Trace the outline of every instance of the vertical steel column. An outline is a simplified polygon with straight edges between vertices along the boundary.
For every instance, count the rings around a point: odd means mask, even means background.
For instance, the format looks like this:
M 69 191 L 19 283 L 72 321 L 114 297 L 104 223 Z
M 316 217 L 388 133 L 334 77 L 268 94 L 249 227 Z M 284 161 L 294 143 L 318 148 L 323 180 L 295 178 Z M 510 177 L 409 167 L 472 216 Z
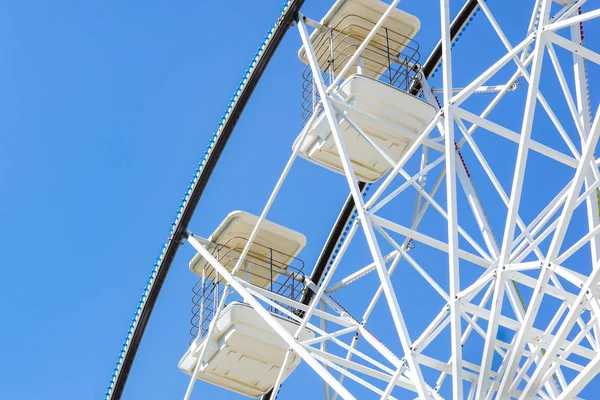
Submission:
M 452 376 L 453 399 L 463 399 L 462 358 L 461 331 L 461 319 L 460 302 L 457 295 L 460 291 L 460 281 L 458 251 L 458 229 L 456 183 L 456 156 L 454 134 L 454 111 L 450 101 L 453 93 L 452 80 L 451 41 L 450 33 L 449 0 L 440 0 L 441 30 L 443 64 L 444 116 L 446 185 L 448 241 L 449 287 L 450 324 L 451 328 Z
M 552 0 L 542 0 L 542 7 L 539 21 L 530 82 L 528 90 L 515 170 L 512 185 L 507 218 L 502 243 L 501 251 L 497 269 L 498 269 L 484 349 L 479 375 L 476 399 L 484 398 L 489 382 L 489 377 L 498 327 L 504 296 L 505 279 L 502 272 L 509 260 L 520 202 L 533 123 L 542 64 L 545 45 L 541 36 L 551 8 Z M 509 353 L 512 358 L 515 349 Z M 536 8 L 533 13 L 539 12 Z
M 428 397 L 427 391 L 420 368 L 413 351 L 407 329 L 392 285 L 377 241 L 370 216 L 364 208 L 361 194 L 350 161 L 347 151 L 343 142 L 341 133 L 334 109 L 326 92 L 325 86 L 319 70 L 319 66 L 308 35 L 304 22 L 301 18 L 298 22 L 301 38 L 302 38 L 324 109 L 325 114 L 329 123 L 342 163 L 352 196 L 357 206 L 358 216 L 362 224 L 369 248 L 376 265 L 378 274 L 384 288 L 384 293 L 401 343 L 410 367 L 419 395 L 424 398 Z M 389 13 L 389 7 L 375 27 L 381 26 Z M 374 29 L 363 43 L 368 43 L 368 39 L 375 31 Z M 400 0 L 396 0 L 392 5 L 396 5 Z M 345 68 L 350 68 L 348 63 Z
M 589 134 L 591 126 L 591 108 L 587 78 L 587 68 L 585 59 L 578 54 L 573 53 L 573 69 L 575 81 L 576 101 L 579 123 L 583 130 L 583 138 L 581 146 Z M 598 204 L 598 197 L 599 191 L 595 191 L 596 196 L 591 193 L 586 200 L 586 209 L 588 216 L 588 225 L 590 232 L 600 224 L 600 212 Z M 570 30 L 571 40 L 583 46 L 583 22 L 571 25 Z M 594 236 L 591 241 L 590 248 L 594 268 L 600 256 L 600 239 Z M 595 182 L 593 171 L 589 171 L 585 179 L 585 183 L 586 189 Z M 596 342 L 599 343 L 600 337 L 600 330 L 594 326 L 593 330 Z
M 311 281 L 318 285 L 334 253 L 334 251 L 339 242 L 355 208 L 355 204 L 352 195 L 348 196 L 334 224 L 319 256 L 311 275 Z M 477 0 L 468 0 L 453 21 L 450 27 L 451 37 L 451 41 L 455 40 L 478 6 Z M 442 59 L 442 44 L 440 40 L 421 68 L 422 75 L 422 79 L 427 79 L 434 73 L 436 68 Z M 311 290 L 304 292 L 301 302 L 304 304 L 308 304 L 313 295 Z M 421 84 L 417 82 L 409 91 L 411 94 L 416 95 L 421 91 Z M 359 182 L 360 191 L 363 192 L 366 187 L 365 182 Z
M 516 363 L 514 352 L 523 348 L 524 329 L 530 329 L 543 297 L 544 287 L 552 270 L 549 264 L 553 263 L 563 239 L 580 190 L 584 180 L 600 135 L 600 107 L 597 113 L 588 138 L 584 146 L 579 166 L 572 183 L 561 215 L 546 258 L 531 301 L 532 305 L 529 309 L 522 327 L 517 334 L 513 343 L 513 352 L 508 367 L 516 368 L 512 366 Z M 591 287 L 598 283 L 600 276 L 600 270 L 596 264 L 593 271 L 582 287 L 580 293 L 562 324 L 548 347 L 545 355 L 533 374 L 524 391 L 524 395 L 535 390 L 542 380 L 542 375 L 546 373 L 557 353 L 559 347 L 566 338 L 580 314 Z M 511 379 L 513 375 L 505 375 L 502 383 Z M 507 368 L 507 373 L 511 372 Z

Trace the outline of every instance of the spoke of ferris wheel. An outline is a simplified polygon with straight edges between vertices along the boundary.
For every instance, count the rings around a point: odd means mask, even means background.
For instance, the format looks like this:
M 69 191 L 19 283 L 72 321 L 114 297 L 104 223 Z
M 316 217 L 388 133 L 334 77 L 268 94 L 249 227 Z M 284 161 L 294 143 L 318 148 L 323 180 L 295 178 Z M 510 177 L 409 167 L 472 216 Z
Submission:
M 383 291 L 383 287 L 380 285 L 371 299 L 369 304 L 362 317 L 363 324 L 366 324 Z M 429 203 L 426 203 L 424 207 L 421 209 L 412 225 L 412 229 L 416 229 L 428 208 Z M 394 259 L 387 273 L 391 276 L 395 270 L 400 260 L 400 255 L 397 255 Z M 435 194 L 441 183 L 444 175 L 442 170 L 433 186 L 431 193 Z M 355 336 L 352 340 L 350 345 L 352 349 L 357 345 L 359 336 Z M 403 249 L 412 238 L 406 237 L 402 245 Z M 345 359 L 349 360 L 352 356 L 350 352 L 348 352 Z M 331 400 L 336 400 L 338 394 L 334 393 Z M 413 345 L 422 338 L 424 337 L 425 331 L 422 336 L 415 341 Z M 340 378 L 340 384 L 343 380 L 343 374 Z M 433 326 L 433 322 L 430 326 Z M 419 345 L 420 348 L 423 345 Z
M 589 94 L 589 87 L 587 79 L 587 72 L 586 63 L 583 57 L 574 53 L 573 58 L 575 89 L 577 104 L 577 119 L 583 130 L 583 137 L 581 141 L 582 147 L 585 140 L 589 135 L 591 127 L 591 100 Z M 600 224 L 600 214 L 597 210 L 597 193 L 595 199 L 591 192 L 586 201 L 586 207 L 588 218 L 588 227 L 591 232 Z M 569 29 L 570 33 L 570 39 L 580 45 L 583 45 L 584 35 L 582 20 L 577 24 L 571 24 Z M 594 236 L 590 244 L 590 253 L 593 260 L 597 260 L 600 254 L 600 239 Z M 598 171 L 595 164 L 591 166 L 593 174 L 588 174 L 585 179 L 586 188 L 591 189 L 597 185 L 593 183 L 594 177 L 598 180 Z M 593 329 L 596 340 L 596 348 L 600 347 L 600 316 L 597 320 L 597 325 Z M 578 9 L 578 14 L 580 14 L 581 9 Z
M 481 117 L 485 117 L 498 103 L 506 93 L 506 90 L 497 94 L 484 111 L 481 115 Z M 441 180 L 444 175 L 444 171 L 442 171 L 436 182 L 432 191 L 432 196 L 440 185 Z M 508 85 L 514 83 L 519 76 L 518 70 L 511 78 L 507 84 Z M 475 124 L 468 130 L 471 135 L 478 126 Z M 529 62 L 534 58 L 530 55 L 525 62 L 525 65 L 529 64 Z M 422 217 L 426 208 L 420 213 L 421 216 L 418 220 Z M 372 309 L 374 302 L 372 300 L 371 305 L 368 309 Z M 372 199 L 366 204 L 370 204 L 373 200 Z M 376 294 L 374 301 L 379 297 Z M 368 272 L 368 269 L 363 272 Z M 461 142 L 465 140 L 462 138 Z M 441 160 L 437 159 L 436 162 Z M 426 82 L 423 83 L 426 85 Z M 415 226 L 413 229 L 417 227 Z
M 429 203 L 448 221 L 448 215 L 444 209 L 415 181 L 406 171 L 398 167 L 388 154 L 356 124 L 347 115 L 342 117 L 358 132 L 360 136 L 368 142 L 391 166 L 413 186 L 425 199 Z M 464 229 L 457 223 L 456 224 L 457 228 L 463 238 L 478 252 L 480 256 L 489 261 L 491 261 L 490 255 L 486 253 Z M 371 208 L 370 212 L 373 213 L 375 210 Z
M 281 326 L 266 308 L 246 289 L 242 283 L 233 277 L 229 271 L 219 263 L 205 247 L 192 235 L 188 235 L 188 241 L 210 264 L 220 275 L 258 314 L 297 354 L 335 390 L 345 399 L 356 399 L 343 387 L 337 381 L 302 345 L 298 343 L 292 335 L 286 329 Z
M 444 118 L 445 153 L 446 157 L 445 163 L 446 177 L 446 202 L 448 210 L 447 223 L 449 252 L 448 256 L 449 274 L 449 297 L 451 340 L 452 367 L 452 389 L 453 397 L 457 399 L 463 398 L 463 366 L 461 336 L 461 304 L 457 296 L 460 291 L 460 283 L 458 245 L 458 226 L 456 180 L 456 158 L 453 115 L 454 108 L 449 101 L 453 92 L 452 71 L 450 19 L 450 9 L 449 0 L 440 0 L 441 33 L 443 68 L 443 80 L 444 102 L 443 106 Z
M 340 155 L 343 168 L 355 202 L 359 218 L 372 256 L 376 264 L 378 275 L 384 287 L 385 296 L 402 346 L 407 358 L 419 395 L 427 399 L 427 391 L 419 365 L 412 353 L 411 342 L 398 302 L 381 254 L 370 218 L 365 209 L 361 194 L 357 184 L 357 180 L 350 164 L 350 160 L 342 138 L 340 130 L 333 107 L 326 92 L 325 85 L 321 76 L 317 60 L 304 23 L 301 17 L 298 22 L 301 37 L 308 56 L 314 79 L 335 143 L 337 150 Z M 381 26 L 391 11 L 391 8 L 396 6 L 399 0 L 395 0 L 390 6 L 347 64 L 345 70 L 349 69 L 353 58 L 357 58 L 376 32 L 377 28 Z M 343 68 L 338 79 L 345 73 Z
M 508 198 L 494 174 L 472 139 L 468 135 L 462 122 L 458 117 L 457 121 L 458 125 L 465 135 L 465 137 L 488 176 L 504 202 L 508 207 Z M 526 235 L 526 238 L 531 245 L 535 243 L 520 217 L 517 214 L 517 223 L 522 232 Z M 541 252 L 537 246 L 532 247 L 539 259 L 543 259 Z M 559 281 L 555 279 L 552 280 L 558 288 L 563 289 Z M 519 309 L 517 315 L 519 319 L 523 319 L 523 310 Z M 588 237 L 584 237 L 581 244 L 577 245 L 582 245 L 584 241 L 587 242 Z M 579 318 L 577 323 L 582 324 L 581 318 Z
M 449 301 L 449 296 L 447 292 L 443 290 L 437 282 L 410 256 L 406 251 L 402 249 L 401 245 L 391 238 L 383 229 L 376 225 L 375 226 L 376 229 L 387 242 L 394 247 L 397 252 L 402 255 L 404 259 L 408 261 L 409 265 L 420 275 L 424 278 L 427 283 L 447 302 Z
M 456 172 L 464 192 L 469 201 L 468 203 L 478 224 L 479 229 L 489 253 L 495 258 L 498 256 L 499 249 L 495 240 L 493 232 L 473 184 L 469 176 L 467 175 L 466 166 L 461 164 L 461 159 L 455 157 Z M 431 103 L 438 104 L 437 98 L 433 94 L 427 82 L 423 82 L 423 91 L 425 96 Z M 438 123 L 438 128 L 444 137 L 445 130 L 444 126 L 446 116 Z M 453 140 L 457 153 L 459 150 L 458 144 Z
M 506 54 L 497 61 L 483 73 L 457 94 L 451 98 L 451 103 L 456 106 L 460 105 L 465 100 L 486 82 L 492 76 L 514 57 L 517 54 L 527 47 L 536 37 L 532 34 L 527 37 L 511 51 Z
M 596 10 L 589 11 L 580 15 L 570 17 L 565 19 L 559 20 L 549 25 L 547 28 L 548 31 L 553 31 L 569 26 L 581 23 L 591 19 L 600 17 L 600 10 L 596 9 Z M 579 7 L 573 7 L 573 13 Z
M 548 115 L 561 136 L 576 159 L 580 157 L 579 153 L 570 139 L 566 131 L 554 113 L 539 89 L 538 88 L 537 95 L 538 100 Z M 493 16 L 485 2 L 481 0 L 478 0 L 480 6 L 498 36 L 507 50 L 507 51 L 511 51 L 512 47 L 503 31 Z M 530 76 L 526 69 L 521 62 L 519 58 L 515 56 L 513 59 L 519 70 L 527 82 L 530 82 Z
M 378 298 L 381 293 L 381 286 L 378 291 L 372 300 L 363 318 L 363 322 L 367 320 L 374 305 Z M 432 195 L 437 189 L 437 188 L 441 182 L 441 178 L 444 176 L 441 174 L 436 182 L 432 191 Z M 431 341 L 444 327 L 440 325 L 436 330 L 429 338 Z M 416 226 L 419 222 L 427 207 L 424 207 L 421 211 L 416 221 Z M 394 271 L 395 265 L 390 268 L 390 274 Z M 435 328 L 435 323 L 430 324 L 430 329 Z M 358 342 L 353 339 L 351 345 L 353 346 Z M 409 239 L 407 238 L 402 246 L 404 247 Z M 470 328 L 467 328 L 467 334 L 464 340 L 468 337 L 468 333 Z M 421 336 L 419 340 L 427 336 Z M 349 357 L 350 353 L 346 356 Z M 421 345 L 418 346 L 421 347 Z
M 524 392 L 524 396 L 533 392 L 541 382 L 542 374 L 546 373 L 557 353 L 558 347 L 566 338 L 581 311 L 583 301 L 589 288 L 596 284 L 600 278 L 600 268 L 596 267 L 582 288 L 573 307 L 559 329 L 540 364 L 534 373 Z M 600 134 L 600 113 L 597 112 L 590 134 L 585 144 L 580 167 L 577 170 L 574 182 L 561 216 L 561 221 L 567 221 L 575 205 L 576 192 L 583 183 L 588 163 L 593 153 Z M 545 266 L 541 274 L 536 289 L 541 292 L 535 292 L 531 301 L 532 306 L 531 310 L 535 311 L 543 296 L 543 290 L 546 285 L 548 276 L 551 270 L 550 266 Z M 545 263 L 551 262 L 555 259 L 566 228 L 566 223 L 562 223 L 555 233 Z M 515 339 L 513 354 L 517 354 L 523 335 L 519 332 Z M 530 327 L 536 312 L 529 312 L 523 327 Z M 511 379 L 510 370 L 516 356 L 511 356 L 508 369 L 504 379 Z
M 507 207 L 509 206 L 509 198 L 502 186 L 475 142 L 469 134 L 461 118 L 456 116 L 455 121 L 462 132 L 470 147 L 488 177 L 502 200 Z M 522 233 L 524 233 L 527 240 L 532 244 L 534 240 L 524 223 L 521 217 L 517 213 L 517 223 Z M 539 257 L 542 257 L 541 252 L 537 246 L 535 246 L 534 250 Z M 496 243 L 495 244 L 497 250 L 494 254 L 499 255 L 499 249 Z
M 575 102 L 569 89 L 568 84 L 552 43 L 548 42 L 546 44 L 549 56 L 558 79 L 565 99 L 581 140 L 585 140 L 585 130 L 579 116 Z
M 570 3 L 566 3 L 561 10 L 560 10 L 551 18 L 549 20 L 550 25 L 563 21 L 566 18 L 572 17 L 573 13 L 577 13 L 578 9 L 585 3 L 588 1 L 586 0 L 577 0 Z
M 477 125 L 499 136 L 507 139 L 519 144 L 521 135 L 499 124 L 483 118 L 464 109 L 456 106 L 455 110 L 457 115 L 461 118 Z M 547 157 L 571 167 L 576 168 L 578 165 L 578 160 L 552 148 L 530 139 L 529 143 L 530 151 L 534 151 Z
M 600 64 L 600 54 L 593 51 L 561 36 L 553 32 L 547 31 L 544 35 L 548 40 L 561 47 L 574 53 L 576 53 L 585 58 L 597 64 Z
M 508 88 L 512 85 L 520 78 L 521 74 L 519 69 L 517 67 L 517 70 L 507 82 L 504 89 L 499 92 L 479 116 L 480 118 L 485 119 L 489 114 L 495 107 L 508 91 Z M 526 68 L 530 64 L 533 59 L 533 55 L 528 55 L 523 62 L 523 64 Z M 469 135 L 473 135 L 476 129 L 480 126 L 474 123 L 468 130 Z M 461 148 L 466 140 L 463 138 L 458 142 L 457 146 Z
M 519 146 L 512 185 L 510 200 L 503 237 L 493 298 L 491 307 L 489 323 L 482 356 L 480 372 L 477 385 L 476 399 L 483 399 L 488 388 L 494 344 L 496 340 L 499 319 L 501 312 L 504 295 L 504 278 L 502 274 L 502 268 L 509 260 L 509 253 L 514 234 L 517 214 L 519 207 L 527 157 L 531 139 L 531 131 L 533 124 L 533 115 L 535 110 L 536 94 L 539 84 L 539 78 L 543 53 L 543 45 L 541 40 L 538 36 L 533 54 L 533 61 L 531 79 L 528 90 L 521 133 L 519 140 Z M 551 0 L 542 0 L 539 22 L 536 34 L 541 35 L 543 27 L 547 20 L 550 12 Z
M 308 342 L 300 343 L 309 351 L 316 355 L 321 355 L 316 359 L 326 359 L 330 361 L 327 365 L 332 367 L 336 364 L 331 364 L 332 362 L 357 371 L 365 373 L 371 376 L 388 382 L 393 371 L 377 362 L 365 354 L 352 348 L 352 354 L 354 354 L 391 375 L 386 375 L 366 366 L 343 360 L 331 354 L 322 351 L 318 351 L 314 348 L 308 347 Z M 282 297 L 266 290 L 257 288 L 250 285 L 245 282 L 241 281 L 239 282 L 259 299 L 263 301 L 268 305 L 275 308 L 284 315 L 300 323 L 301 318 L 295 315 L 288 310 L 277 303 Z M 316 326 L 309 323 L 309 327 L 321 335 L 328 336 L 337 344 L 344 348 L 350 348 L 342 342 L 336 339 L 334 335 L 328 334 Z M 388 359 L 396 365 L 399 361 L 384 347 L 379 345 L 379 349 L 375 347 L 382 355 L 386 356 L 386 350 L 388 353 Z M 401 380 L 395 382 L 401 386 L 414 390 L 414 386 L 409 380 Z M 355 328 L 360 329 L 365 338 L 371 335 L 356 322 Z M 274 301 L 268 299 L 272 297 Z
M 552 109 L 538 88 L 537 97 L 540 103 L 550 118 L 552 122 L 571 151 L 575 158 L 579 159 L 579 153 L 566 131 L 552 110 Z M 501 28 L 484 1 L 478 0 L 481 8 L 500 39 L 508 51 L 512 50 L 512 47 Z M 517 66 L 517 67 L 527 82 L 530 82 L 530 77 L 525 67 L 517 57 L 513 57 L 513 60 Z
M 518 331 L 515 340 L 513 351 L 508 361 L 508 366 L 499 390 L 499 395 L 505 394 L 506 381 L 512 378 L 524 340 L 525 331 L 531 327 L 536 315 L 543 296 L 543 291 L 547 285 L 547 281 L 552 271 L 552 263 L 556 258 L 567 228 L 568 222 L 576 204 L 577 194 L 586 174 L 591 159 L 600 133 L 600 129 L 598 129 L 598 114 L 590 135 L 585 144 L 580 165 L 576 171 L 575 178 L 571 187 L 556 229 L 538 281 L 522 328 Z M 571 312 L 579 308 L 574 307 Z M 531 388 L 532 382 L 527 387 Z M 568 326 L 563 323 L 563 327 Z M 540 368 L 545 364 L 540 364 Z M 550 358 L 545 356 L 544 359 Z
M 554 52 L 551 44 L 549 44 L 549 50 L 552 61 L 562 86 L 564 92 L 565 90 L 564 77 L 560 69 L 560 65 L 556 62 Z M 591 195 L 588 199 L 588 214 L 590 222 L 590 233 L 595 232 L 594 226 L 597 226 L 597 213 L 595 213 L 592 206 L 590 207 L 591 199 Z M 582 88 L 581 79 L 576 79 L 579 108 L 581 109 L 584 102 L 588 102 L 588 99 L 582 99 L 582 95 L 586 87 Z M 597 243 L 592 242 L 592 256 L 597 253 Z M 570 107 L 571 112 L 573 112 L 572 100 L 570 103 L 569 98 L 565 91 L 565 96 Z M 578 129 L 581 130 L 581 126 L 577 118 L 574 117 Z M 577 67 L 579 55 L 575 54 L 575 62 Z M 597 176 L 597 170 L 594 165 L 592 169 L 593 173 Z M 586 178 L 586 187 L 589 187 L 589 175 Z M 572 29 L 572 38 L 575 39 L 574 29 Z M 584 117 L 582 122 L 587 122 L 590 120 Z M 567 254 L 572 250 L 570 249 L 563 254 Z M 585 68 L 580 61 L 579 66 Z M 593 303 L 597 308 L 597 303 L 593 301 Z M 583 71 L 579 71 L 581 77 Z

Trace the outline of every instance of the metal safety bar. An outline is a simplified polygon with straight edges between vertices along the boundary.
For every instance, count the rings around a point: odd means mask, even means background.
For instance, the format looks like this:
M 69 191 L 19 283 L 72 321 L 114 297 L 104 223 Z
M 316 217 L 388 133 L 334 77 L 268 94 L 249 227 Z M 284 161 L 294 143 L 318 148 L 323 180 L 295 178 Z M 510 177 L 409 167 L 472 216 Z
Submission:
M 383 28 L 368 45 L 357 62 L 357 73 L 372 76 L 377 76 L 379 81 L 406 92 L 416 85 L 422 78 L 421 68 L 419 64 L 420 55 L 418 42 L 389 28 Z M 317 41 L 313 44 L 319 63 L 323 70 L 322 75 L 325 83 L 330 84 L 335 80 L 335 71 L 346 64 L 358 48 L 364 36 L 368 35 L 375 23 L 359 15 L 349 14 L 342 19 L 335 27 L 326 27 L 320 28 L 326 32 L 318 37 Z M 319 115 L 323 110 L 318 93 L 315 86 L 311 68 L 307 65 L 302 74 L 302 126 L 305 126 L 314 113 Z
M 252 247 L 257 246 L 268 251 L 269 257 L 264 256 L 251 251 L 249 255 L 258 262 L 253 261 L 248 257 L 245 261 L 245 266 L 236 275 L 250 283 L 254 280 L 261 280 L 268 284 L 267 290 L 292 300 L 299 301 L 303 293 L 305 277 L 303 272 L 304 262 L 300 259 L 255 242 Z M 205 335 L 214 316 L 215 310 L 226 284 L 225 280 L 217 275 L 212 267 L 207 266 L 202 277 L 197 280 L 192 289 L 192 302 L 190 324 L 190 345 L 196 337 Z M 238 260 L 241 250 L 237 244 L 235 248 L 230 245 L 231 241 L 236 240 L 248 241 L 245 237 L 232 237 L 224 244 L 211 243 L 214 247 L 211 253 L 228 270 L 232 269 Z M 234 301 L 239 300 L 236 293 L 230 293 L 228 300 Z M 271 307 L 267 310 L 278 315 L 278 309 Z M 280 304 L 294 313 L 294 308 L 284 304 Z M 277 259 L 292 259 L 287 263 L 283 263 Z

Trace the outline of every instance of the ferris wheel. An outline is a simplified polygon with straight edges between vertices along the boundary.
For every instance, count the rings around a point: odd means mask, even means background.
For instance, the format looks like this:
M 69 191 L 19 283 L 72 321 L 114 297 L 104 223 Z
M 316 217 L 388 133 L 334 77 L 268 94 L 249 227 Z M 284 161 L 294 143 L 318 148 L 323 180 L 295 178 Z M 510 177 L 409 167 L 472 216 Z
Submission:
M 600 371 L 600 163 L 597 153 L 600 118 L 590 85 L 600 64 L 600 41 L 584 37 L 584 25 L 597 24 L 600 11 L 596 2 L 583 0 L 541 0 L 516 2 L 514 20 L 500 19 L 494 11 L 505 3 L 482 0 L 467 1 L 451 21 L 451 0 L 432 2 L 422 11 L 439 15 L 441 38 L 430 56 L 424 56 L 418 43 L 419 31 L 438 28 L 421 25 L 420 16 L 403 11 L 399 0 L 337 0 L 324 15 L 304 15 L 300 11 L 303 1 L 289 1 L 252 62 L 201 162 L 179 209 L 170 236 L 152 272 L 105 397 L 119 399 L 138 346 L 169 267 L 181 243 L 188 242 L 197 252 L 188 267 L 197 281 L 193 287 L 189 348 L 182 355 L 177 368 L 191 377 L 184 398 L 189 399 L 197 386 L 211 384 L 248 397 L 273 400 L 302 362 L 322 379 L 323 398 L 440 399 L 582 399 Z M 295 62 L 302 66 L 302 125 L 287 128 L 297 130 L 288 161 L 259 215 L 233 209 L 207 238 L 188 230 L 188 223 L 241 113 L 285 32 L 302 40 Z M 290 172 L 300 162 L 320 167 L 319 173 L 343 175 L 348 195 L 317 261 L 303 260 L 302 252 L 310 237 L 269 217 L 269 212 Z M 453 57 L 455 45 L 463 35 L 478 34 L 468 29 L 477 13 L 501 46 L 500 51 L 470 49 L 469 56 Z M 299 187 L 295 196 L 315 196 Z

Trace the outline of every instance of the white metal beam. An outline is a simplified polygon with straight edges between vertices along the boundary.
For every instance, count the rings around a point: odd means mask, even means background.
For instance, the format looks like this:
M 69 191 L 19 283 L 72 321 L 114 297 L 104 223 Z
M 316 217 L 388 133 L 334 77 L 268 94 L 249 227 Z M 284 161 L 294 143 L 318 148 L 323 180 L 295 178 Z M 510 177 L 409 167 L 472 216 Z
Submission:
M 419 365 L 416 361 L 408 331 L 398 303 L 398 300 L 386 268 L 383 259 L 368 212 L 364 209 L 364 204 L 350 160 L 348 153 L 343 141 L 341 131 L 332 105 L 319 70 L 319 65 L 312 47 L 307 30 L 301 17 L 298 23 L 301 38 L 306 50 L 313 76 L 314 82 L 319 93 L 326 117 L 329 123 L 351 193 L 354 200 L 370 252 L 376 264 L 377 270 L 392 317 L 395 326 L 412 374 L 419 395 L 425 398 L 429 397 Z M 396 6 L 399 0 L 395 0 L 377 24 L 382 24 L 391 8 Z M 370 40 L 368 36 L 363 43 L 364 47 Z M 369 35 L 374 35 L 377 25 Z
M 508 382 L 512 379 L 524 345 L 525 332 L 532 327 L 544 295 L 544 290 L 547 286 L 548 280 L 552 272 L 552 266 L 557 257 L 578 198 L 578 194 L 589 168 L 589 164 L 593 157 L 600 133 L 600 113 L 597 114 L 589 136 L 584 146 L 581 159 L 571 186 L 556 229 L 545 260 L 544 265 L 535 289 L 524 321 L 514 340 L 514 348 L 509 358 L 508 367 L 499 391 L 499 395 L 505 393 L 503 389 L 508 389 Z M 531 394 L 532 387 L 538 387 L 540 370 L 547 370 L 548 360 L 556 349 L 547 349 L 546 355 L 536 370 L 538 378 L 532 378 L 525 392 Z M 577 305 L 570 310 L 569 316 L 580 308 Z M 560 331 L 568 327 L 567 320 L 563 324 Z M 578 312 L 574 317 L 574 323 L 579 316 Z M 560 337 L 557 332 L 556 338 Z
M 187 239 L 190 244 L 196 249 L 227 282 L 257 313 L 301 358 L 335 390 L 345 399 L 355 399 L 355 397 L 336 380 L 322 365 L 318 363 L 304 347 L 297 342 L 294 338 L 254 297 L 248 291 L 240 282 L 234 279 L 233 275 L 216 260 L 212 255 L 193 235 L 189 235 Z
M 458 107 L 455 109 L 458 116 L 489 131 L 514 142 L 519 144 L 521 135 L 503 126 L 483 118 L 464 109 Z M 530 150 L 537 152 L 563 164 L 571 167 L 576 168 L 578 164 L 578 160 L 563 153 L 530 139 L 529 141 L 530 145 L 529 146 Z
M 571 399 L 579 393 L 600 371 L 600 353 L 586 367 L 565 389 L 557 399 L 558 400 L 567 400 Z
M 476 398 L 478 400 L 484 398 L 488 387 L 495 342 L 504 298 L 504 287 L 505 281 L 502 272 L 509 260 L 521 197 L 522 189 L 528 154 L 531 142 L 531 133 L 541 70 L 544 50 L 544 44 L 540 37 L 543 27 L 547 21 L 551 6 L 551 0 L 542 0 L 539 24 L 537 29 L 538 39 L 535 44 L 531 77 L 527 95 L 524 115 L 519 142 L 518 152 L 512 185 L 509 205 L 497 270 L 497 274 L 491 308 L 490 316 L 481 364 L 481 372 L 478 379 Z
M 448 244 L 439 240 L 426 235 L 376 215 L 371 215 L 372 221 L 383 228 L 390 230 L 437 249 L 448 253 L 449 249 Z M 458 248 L 457 253 L 459 257 L 474 264 L 487 268 L 492 264 L 491 262 L 471 253 Z
M 511 51 L 506 54 L 502 57 L 487 70 L 451 99 L 451 104 L 458 106 L 463 102 L 480 87 L 487 82 L 488 79 L 495 74 L 517 54 L 527 47 L 535 38 L 534 34 L 529 35 Z
M 600 17 L 600 9 L 596 9 L 579 15 L 561 20 L 553 23 L 547 26 L 546 29 L 548 31 L 555 31 L 562 28 L 568 27 L 572 25 L 578 24 L 591 19 L 595 18 Z
M 448 246 L 450 322 L 451 334 L 452 368 L 452 391 L 454 399 L 463 399 L 463 366 L 461 338 L 461 308 L 458 296 L 460 289 L 460 280 L 458 248 L 458 228 L 456 178 L 456 153 L 455 149 L 453 107 L 450 102 L 452 95 L 452 68 L 449 0 L 440 0 L 442 54 L 443 66 L 443 78 L 444 100 L 443 108 L 444 114 L 444 136 L 446 161 L 445 165 L 446 171 L 446 191 Z
M 600 54 L 597 53 L 589 49 L 563 37 L 553 32 L 548 31 L 543 35 L 549 40 L 561 47 L 585 58 L 597 64 L 600 64 Z

